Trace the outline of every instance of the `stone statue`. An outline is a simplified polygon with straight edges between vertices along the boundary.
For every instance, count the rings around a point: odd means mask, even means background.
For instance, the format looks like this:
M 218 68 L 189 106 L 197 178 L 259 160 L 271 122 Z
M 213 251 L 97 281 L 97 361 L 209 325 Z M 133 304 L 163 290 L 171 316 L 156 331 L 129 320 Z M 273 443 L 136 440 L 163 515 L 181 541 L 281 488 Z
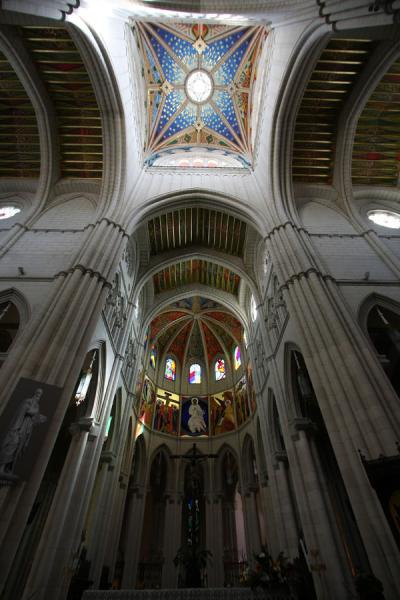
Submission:
M 0 478 L 14 480 L 18 478 L 13 472 L 15 464 L 20 455 L 24 452 L 29 444 L 34 426 L 46 422 L 48 418 L 40 413 L 39 401 L 43 393 L 42 388 L 37 388 L 34 392 L 32 397 L 26 399 L 22 402 L 18 411 L 0 446 Z

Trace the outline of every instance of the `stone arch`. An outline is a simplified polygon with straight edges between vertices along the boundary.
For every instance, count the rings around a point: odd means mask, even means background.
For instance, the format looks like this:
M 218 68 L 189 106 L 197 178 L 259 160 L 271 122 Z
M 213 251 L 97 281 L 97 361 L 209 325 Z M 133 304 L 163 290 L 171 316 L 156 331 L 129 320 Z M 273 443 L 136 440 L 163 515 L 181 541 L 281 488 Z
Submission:
M 130 484 L 133 489 L 144 486 L 146 475 L 147 456 L 145 439 L 143 433 L 137 437 L 134 445 L 134 449 L 132 461 L 131 472 L 131 480 Z
M 222 474 L 223 464 L 224 460 L 228 454 L 232 455 L 232 456 L 236 463 L 238 468 L 240 463 L 239 457 L 235 449 L 228 443 L 224 443 L 221 447 L 218 452 L 218 456 L 215 462 L 214 468 L 215 476 L 215 485 L 216 491 L 221 492 L 223 488 L 223 472 Z
M 158 455 L 162 455 L 166 465 L 166 469 L 165 490 L 173 490 L 175 486 L 175 466 L 171 458 L 171 452 L 167 445 L 164 443 L 156 447 L 153 451 L 149 458 L 150 469 Z
M 275 454 L 278 453 L 285 452 L 285 444 L 282 432 L 280 417 L 274 392 L 271 388 L 269 388 L 267 398 L 268 396 L 268 406 L 267 410 L 268 412 L 268 427 L 270 434 L 271 443 L 272 449 Z
M 256 462 L 256 457 L 254 441 L 250 434 L 246 433 L 242 446 L 241 462 L 242 478 L 243 485 L 245 489 L 252 489 L 258 487 L 258 472 Z

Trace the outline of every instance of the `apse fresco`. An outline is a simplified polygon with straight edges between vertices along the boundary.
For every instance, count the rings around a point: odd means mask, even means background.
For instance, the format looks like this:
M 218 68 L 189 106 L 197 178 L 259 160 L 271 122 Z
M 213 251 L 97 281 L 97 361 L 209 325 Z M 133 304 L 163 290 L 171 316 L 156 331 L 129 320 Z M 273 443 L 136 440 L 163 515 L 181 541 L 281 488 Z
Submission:
M 217 435 L 233 431 L 236 427 L 236 421 L 234 404 L 232 391 L 226 391 L 221 394 L 210 396 L 210 429 L 211 435 Z
M 235 393 L 236 413 L 238 426 L 242 425 L 250 416 L 250 410 L 248 392 L 248 388 L 245 375 L 238 382 L 235 387 Z
M 155 386 L 147 376 L 145 379 L 143 385 L 141 403 L 141 407 L 140 405 L 138 420 L 144 425 L 151 427 L 152 425 L 153 414 L 155 406 L 156 397 L 155 390 Z
M 195 436 L 208 435 L 208 396 L 182 396 L 181 415 L 181 435 Z
M 136 28 L 142 53 L 146 86 L 147 134 L 145 161 L 147 165 L 163 165 L 162 158 L 178 155 L 182 157 L 173 165 L 183 168 L 187 166 L 203 167 L 228 166 L 242 168 L 252 165 L 251 127 L 258 59 L 267 33 L 265 26 L 249 27 L 235 27 L 217 24 L 161 24 L 138 22 Z

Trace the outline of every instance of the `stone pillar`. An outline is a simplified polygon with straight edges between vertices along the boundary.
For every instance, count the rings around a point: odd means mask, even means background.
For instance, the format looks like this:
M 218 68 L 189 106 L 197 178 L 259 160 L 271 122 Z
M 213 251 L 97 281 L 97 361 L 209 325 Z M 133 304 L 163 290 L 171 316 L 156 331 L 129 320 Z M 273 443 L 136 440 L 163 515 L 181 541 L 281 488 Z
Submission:
M 127 521 L 126 544 L 125 548 L 124 567 L 122 582 L 122 589 L 129 589 L 135 587 L 140 552 L 144 514 L 146 498 L 146 485 L 136 486 L 134 490 L 128 492 L 128 496 L 130 493 L 129 504 L 129 513 Z
M 278 551 L 282 551 L 291 558 L 293 558 L 298 555 L 299 534 L 298 529 L 290 482 L 289 479 L 290 476 L 286 451 L 275 452 L 275 457 L 274 472 L 276 480 L 277 492 L 280 504 L 280 520 L 279 518 L 280 530 L 282 531 L 285 545 Z
M 178 569 L 173 563 L 173 561 L 181 544 L 182 512 L 182 498 L 180 494 L 172 493 L 166 496 L 165 520 L 164 535 L 164 545 L 163 552 L 164 560 L 162 576 L 162 587 L 168 589 L 173 589 L 177 587 Z
M 205 502 L 206 510 L 206 549 L 212 553 L 211 561 L 207 567 L 208 583 L 208 587 L 222 587 L 224 583 L 223 540 L 222 500 L 221 495 L 210 492 L 206 494 Z
M 55 494 L 34 559 L 29 577 L 24 590 L 23 599 L 28 599 L 34 594 L 39 599 L 46 600 L 49 596 L 53 599 L 64 598 L 69 584 L 74 546 L 77 535 L 82 529 L 93 480 L 91 474 L 96 468 L 98 439 L 92 418 L 83 418 L 78 422 L 70 427 L 73 435 L 70 447 Z
M 256 498 L 256 490 L 248 485 L 243 496 L 242 494 L 243 505 L 246 541 L 248 560 L 250 566 L 254 560 L 254 554 L 257 554 L 261 552 L 261 542 L 260 531 Z
M 400 427 L 400 407 L 397 397 L 389 383 L 383 376 L 381 367 L 345 303 L 336 283 L 324 268 L 306 232 L 297 228 L 290 220 L 276 226 L 267 237 L 268 248 L 280 282 L 291 319 L 294 319 L 301 335 L 299 342 L 321 411 L 347 491 L 373 572 L 383 583 L 387 600 L 396 600 L 400 594 L 400 554 L 376 494 L 369 482 L 358 454 L 358 448 L 370 459 L 397 454 L 396 444 Z

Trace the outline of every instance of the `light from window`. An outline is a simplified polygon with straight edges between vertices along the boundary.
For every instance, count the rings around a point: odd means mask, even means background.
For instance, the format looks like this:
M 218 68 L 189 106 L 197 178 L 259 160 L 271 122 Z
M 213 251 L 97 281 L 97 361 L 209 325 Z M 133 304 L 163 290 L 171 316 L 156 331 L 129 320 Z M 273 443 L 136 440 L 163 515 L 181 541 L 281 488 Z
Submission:
M 236 346 L 234 350 L 234 369 L 237 370 L 241 365 L 241 356 L 240 347 L 238 346 Z
M 186 81 L 186 91 L 188 98 L 192 101 L 196 103 L 203 103 L 208 100 L 211 95 L 213 88 L 213 83 L 210 75 L 206 72 L 198 69 L 191 72 L 188 77 Z
M 190 366 L 189 373 L 189 383 L 192 384 L 200 384 L 201 382 L 201 366 L 198 364 L 193 364 Z
M 225 360 L 223 359 L 217 359 L 215 363 L 215 379 L 216 381 L 220 381 L 226 378 Z
M 175 360 L 171 358 L 167 358 L 165 368 L 165 377 L 166 379 L 171 381 L 175 381 L 176 375 L 176 364 Z
M 21 211 L 20 209 L 14 206 L 3 206 L 1 207 L 0 208 L 0 220 L 12 218 L 13 216 Z
M 257 318 L 257 308 L 255 300 L 253 295 L 252 294 L 251 299 L 250 308 L 251 316 L 253 323 Z
M 400 214 L 391 211 L 383 210 L 372 210 L 367 213 L 368 219 L 379 225 L 383 227 L 394 229 L 400 229 Z

